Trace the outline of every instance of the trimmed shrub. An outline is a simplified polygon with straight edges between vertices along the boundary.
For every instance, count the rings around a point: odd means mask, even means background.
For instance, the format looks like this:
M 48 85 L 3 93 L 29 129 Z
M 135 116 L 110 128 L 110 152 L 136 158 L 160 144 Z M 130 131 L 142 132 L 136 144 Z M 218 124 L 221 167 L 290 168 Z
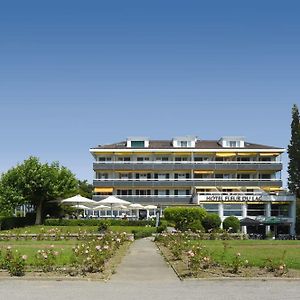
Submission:
M 219 228 L 221 224 L 221 220 L 219 216 L 219 215 L 213 213 L 209 213 L 211 214 L 207 214 L 204 218 L 203 217 L 202 224 L 207 233 L 210 230 L 218 229 Z
M 156 232 L 156 229 L 152 227 L 148 227 L 142 228 L 141 226 L 141 229 L 136 229 L 132 230 L 132 234 L 133 234 L 135 239 L 138 239 L 146 237 L 152 236 L 152 234 Z
M 144 226 L 148 225 L 151 226 L 155 226 L 155 221 L 151 220 L 131 220 L 109 219 L 104 219 L 106 220 L 100 219 L 46 219 L 44 225 L 49 226 L 102 226 L 100 225 L 104 223 L 110 226 Z
M 167 221 L 172 222 L 175 224 L 175 228 L 178 230 L 183 231 L 192 230 L 194 231 L 203 229 L 201 222 L 204 217 L 206 216 L 206 212 L 203 208 L 187 207 L 169 207 L 164 210 L 164 216 Z
M 10 229 L 23 227 L 27 226 L 34 225 L 35 221 L 35 217 L 33 214 L 29 214 L 25 217 L 0 217 L 0 230 L 8 230 Z
M 229 231 L 233 233 L 237 233 L 240 229 L 240 222 L 238 218 L 234 216 L 228 216 L 223 222 L 223 227 L 224 229 Z

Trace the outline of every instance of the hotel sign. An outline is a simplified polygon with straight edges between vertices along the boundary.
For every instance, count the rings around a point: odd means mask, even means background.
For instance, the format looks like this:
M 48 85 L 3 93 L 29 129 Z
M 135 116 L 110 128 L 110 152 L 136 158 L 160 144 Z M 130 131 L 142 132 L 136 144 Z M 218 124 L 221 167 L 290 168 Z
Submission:
M 198 197 L 198 201 L 208 201 L 225 202 L 227 201 L 232 202 L 236 201 L 237 202 L 245 202 L 258 201 L 262 201 L 262 195 L 255 195 L 237 194 L 239 195 L 231 194 L 228 194 L 224 195 L 199 195 Z

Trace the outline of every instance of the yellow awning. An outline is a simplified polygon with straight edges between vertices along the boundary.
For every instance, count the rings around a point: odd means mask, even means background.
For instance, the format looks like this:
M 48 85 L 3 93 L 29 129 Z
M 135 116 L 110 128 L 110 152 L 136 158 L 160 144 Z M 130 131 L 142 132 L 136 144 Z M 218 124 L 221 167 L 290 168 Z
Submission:
M 271 191 L 281 191 L 285 189 L 278 187 L 269 187 L 267 188 L 266 189 L 266 190 Z
M 217 190 L 217 187 L 215 186 L 197 186 L 194 188 L 199 189 L 213 189 Z
M 256 189 L 260 190 L 261 188 L 257 186 L 247 186 L 242 188 L 247 189 Z
M 229 187 L 225 186 L 227 187 L 224 186 L 220 188 L 223 190 L 226 189 L 235 189 L 240 190 L 241 188 L 242 187 L 232 186 L 227 186 Z
M 239 156 L 253 156 L 258 154 L 256 153 L 249 153 L 245 152 L 241 152 L 236 154 Z
M 194 174 L 213 174 L 213 171 L 205 170 L 196 170 L 195 169 Z
M 102 188 L 99 187 L 95 187 L 97 188 L 94 188 L 94 192 L 98 192 L 107 193 L 113 192 L 113 188 L 108 187 L 104 188 L 100 187 Z
M 236 153 L 232 153 L 232 152 L 229 153 L 223 152 L 219 153 L 216 153 L 216 156 L 219 157 L 232 157 L 236 156 Z
M 280 153 L 259 153 L 260 156 L 276 156 L 280 155 Z

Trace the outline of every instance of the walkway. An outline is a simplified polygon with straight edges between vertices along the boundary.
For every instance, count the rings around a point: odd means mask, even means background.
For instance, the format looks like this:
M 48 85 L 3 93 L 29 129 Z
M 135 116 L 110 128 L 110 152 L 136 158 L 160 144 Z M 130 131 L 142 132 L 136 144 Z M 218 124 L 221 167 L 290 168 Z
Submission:
M 136 240 L 131 246 L 128 253 L 123 259 L 116 272 L 111 278 L 112 282 L 129 282 L 131 281 L 138 282 L 142 281 L 153 282 L 157 281 L 160 282 L 180 281 L 176 275 L 173 270 L 164 260 L 156 246 L 154 242 L 149 238 L 143 238 L 145 239 Z

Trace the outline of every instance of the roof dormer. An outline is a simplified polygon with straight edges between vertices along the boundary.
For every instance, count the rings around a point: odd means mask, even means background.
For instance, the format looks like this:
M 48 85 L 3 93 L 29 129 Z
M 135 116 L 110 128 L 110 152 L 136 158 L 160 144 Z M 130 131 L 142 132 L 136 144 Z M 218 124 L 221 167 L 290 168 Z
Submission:
M 219 141 L 219 143 L 222 147 L 227 148 L 244 148 L 245 144 L 245 138 L 240 136 L 224 136 L 226 137 L 222 137 Z
M 126 146 L 128 148 L 148 148 L 149 146 L 149 138 L 143 137 L 129 137 L 128 139 L 127 137 Z
M 184 136 L 182 137 L 177 137 L 173 138 L 172 143 L 173 147 L 184 148 L 195 148 L 196 143 L 197 139 L 197 137 L 191 136 Z

